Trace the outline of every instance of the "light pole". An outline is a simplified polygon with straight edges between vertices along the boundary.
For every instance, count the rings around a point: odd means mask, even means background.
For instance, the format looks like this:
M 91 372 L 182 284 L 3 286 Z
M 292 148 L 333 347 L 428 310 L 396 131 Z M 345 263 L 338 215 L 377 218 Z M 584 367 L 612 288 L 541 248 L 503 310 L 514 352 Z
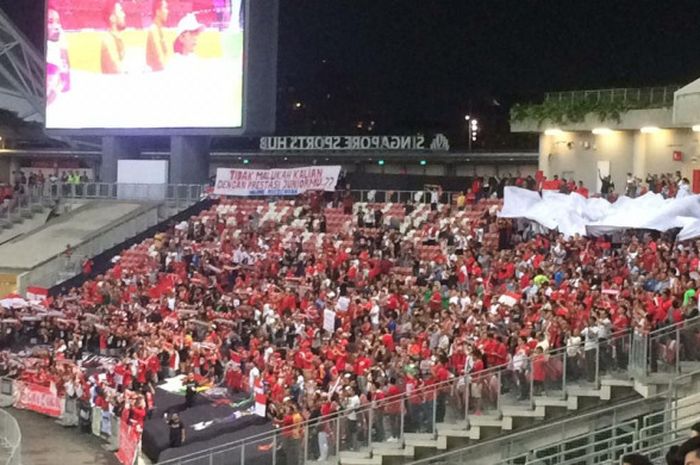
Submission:
M 477 139 L 477 135 L 479 130 L 478 121 L 477 119 L 472 119 L 470 115 L 465 115 L 465 121 L 467 122 L 468 132 L 468 143 L 469 151 L 472 152 L 472 145 Z

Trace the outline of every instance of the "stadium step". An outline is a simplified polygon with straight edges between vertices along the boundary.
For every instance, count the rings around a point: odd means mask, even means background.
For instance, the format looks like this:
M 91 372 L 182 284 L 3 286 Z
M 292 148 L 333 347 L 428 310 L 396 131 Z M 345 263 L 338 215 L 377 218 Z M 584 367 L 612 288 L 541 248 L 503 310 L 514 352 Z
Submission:
M 447 436 L 443 435 L 437 435 L 430 433 L 405 433 L 404 441 L 407 446 L 427 448 L 435 448 L 439 450 L 445 450 L 447 447 Z
M 365 447 L 358 451 L 340 451 L 339 458 L 340 465 L 382 465 L 382 456 L 377 455 L 373 457 L 371 450 Z
M 379 455 L 367 458 L 344 457 L 342 451 L 339 461 L 341 465 L 382 465 L 383 459 L 381 455 Z
M 394 457 L 415 458 L 415 447 L 407 445 L 403 447 L 386 447 L 392 443 L 382 443 L 375 446 L 373 444 L 373 457 L 377 457 L 381 458 L 386 457 L 390 459 Z
M 565 409 L 569 411 L 576 411 L 581 407 L 581 399 L 589 398 L 606 404 L 618 397 L 633 390 L 645 392 L 642 387 L 646 388 L 649 396 L 657 392 L 654 383 L 668 385 L 668 375 L 655 376 L 648 379 L 646 383 L 641 383 L 619 374 L 603 375 L 600 380 L 600 386 L 585 381 L 578 385 L 568 385 L 565 393 L 560 390 L 548 389 L 543 394 L 534 398 L 534 408 L 526 401 L 519 402 L 509 397 L 505 398 L 506 405 L 500 405 L 500 414 L 485 413 L 481 415 L 469 415 L 469 424 L 464 420 L 456 420 L 436 424 L 436 434 L 428 433 L 404 433 L 404 442 L 390 442 L 372 443 L 372 458 L 358 456 L 346 457 L 341 452 L 341 464 L 346 465 L 390 464 L 398 460 L 412 460 L 417 458 L 416 449 L 431 449 L 437 453 L 468 441 L 477 441 L 510 431 L 525 424 L 542 421 L 547 421 L 548 409 Z M 700 368 L 700 362 L 685 363 L 681 369 L 689 371 Z M 425 456 L 425 451 L 420 453 L 421 457 Z M 583 405 L 590 405 L 589 400 Z

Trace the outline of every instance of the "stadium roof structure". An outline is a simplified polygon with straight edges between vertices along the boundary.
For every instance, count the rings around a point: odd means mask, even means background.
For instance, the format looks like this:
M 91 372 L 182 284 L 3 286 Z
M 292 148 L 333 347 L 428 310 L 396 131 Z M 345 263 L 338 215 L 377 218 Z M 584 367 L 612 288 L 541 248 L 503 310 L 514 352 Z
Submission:
M 40 53 L 18 29 L 5 13 L 0 8 L 0 107 L 16 113 L 22 120 L 43 123 L 44 117 L 43 113 L 45 93 L 44 76 L 44 62 Z

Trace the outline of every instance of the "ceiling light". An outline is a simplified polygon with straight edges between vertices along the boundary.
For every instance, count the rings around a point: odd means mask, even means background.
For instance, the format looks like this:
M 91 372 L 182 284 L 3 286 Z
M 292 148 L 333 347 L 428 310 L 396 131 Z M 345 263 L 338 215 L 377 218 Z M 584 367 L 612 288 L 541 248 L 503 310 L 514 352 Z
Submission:
M 646 127 L 642 127 L 640 131 L 645 134 L 650 134 L 655 133 L 660 131 L 660 128 L 653 126 L 644 126 Z
M 594 128 L 591 132 L 595 135 L 607 135 L 612 133 L 613 131 L 609 128 L 602 127 L 600 128 Z
M 551 129 L 546 129 L 544 133 L 547 136 L 559 136 L 563 134 L 563 132 L 561 129 L 555 128 L 549 128 Z

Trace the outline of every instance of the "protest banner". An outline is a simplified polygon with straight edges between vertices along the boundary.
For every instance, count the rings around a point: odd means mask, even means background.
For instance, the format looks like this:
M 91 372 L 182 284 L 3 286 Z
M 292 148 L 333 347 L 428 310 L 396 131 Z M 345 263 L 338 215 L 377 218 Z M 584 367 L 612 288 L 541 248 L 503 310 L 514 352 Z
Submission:
M 17 395 L 17 399 L 14 406 L 19 409 L 28 409 L 48 416 L 59 417 L 63 414 L 63 399 L 60 397 L 49 387 L 31 383 L 16 381 L 15 388 Z
M 267 196 L 272 195 L 281 196 L 286 195 L 290 196 L 298 195 L 307 191 L 334 191 L 340 174 L 341 166 L 313 166 L 311 167 L 276 169 L 267 170 L 219 168 L 217 172 L 216 184 L 214 192 L 217 195 L 242 196 Z
M 335 332 L 335 325 L 336 313 L 333 311 L 328 309 L 324 309 L 323 320 L 323 329 L 331 333 Z
M 119 449 L 115 454 L 119 461 L 123 465 L 134 465 L 137 455 L 141 434 L 135 425 L 129 425 L 127 421 L 122 420 L 120 423 L 119 442 Z

